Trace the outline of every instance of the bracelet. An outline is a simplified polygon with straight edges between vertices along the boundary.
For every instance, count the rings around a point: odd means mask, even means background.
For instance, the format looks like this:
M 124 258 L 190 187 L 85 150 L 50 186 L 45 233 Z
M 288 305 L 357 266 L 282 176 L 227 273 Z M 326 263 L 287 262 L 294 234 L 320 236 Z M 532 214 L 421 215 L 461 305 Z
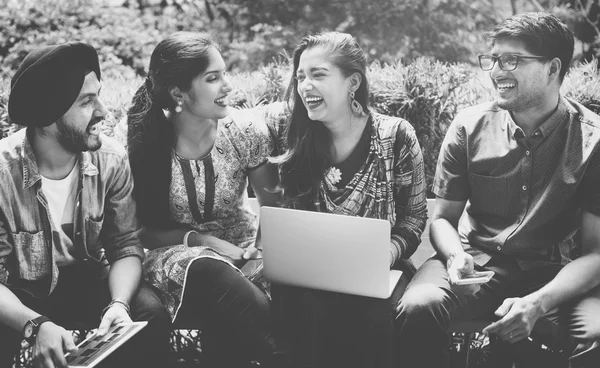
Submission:
M 189 230 L 191 231 L 186 232 L 183 238 L 183 244 L 185 247 L 189 247 L 189 236 L 193 233 L 197 234 L 198 236 L 198 232 L 194 230 Z
M 127 314 L 130 315 L 130 308 L 128 303 L 124 301 L 118 299 L 114 299 L 102 310 L 100 318 L 102 320 L 105 314 L 109 309 L 115 305 L 119 305 L 126 310 Z

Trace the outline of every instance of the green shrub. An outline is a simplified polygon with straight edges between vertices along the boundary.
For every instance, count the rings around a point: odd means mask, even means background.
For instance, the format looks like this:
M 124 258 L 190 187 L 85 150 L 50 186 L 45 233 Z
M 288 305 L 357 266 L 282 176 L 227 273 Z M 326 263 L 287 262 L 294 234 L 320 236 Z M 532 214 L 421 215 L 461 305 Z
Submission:
M 413 125 L 423 151 L 428 189 L 431 185 L 441 144 L 448 127 L 457 112 L 467 106 L 490 100 L 493 95 L 493 88 L 487 74 L 464 64 L 448 64 L 421 58 L 410 64 L 397 63 L 392 65 L 376 63 L 370 65 L 368 76 L 371 87 L 370 104 L 375 111 L 385 114 L 404 118 Z M 288 64 L 280 59 L 254 72 L 232 73 L 229 78 L 233 88 L 230 98 L 230 105 L 241 108 L 248 108 L 280 100 L 289 80 L 291 71 Z M 102 97 L 110 112 L 105 125 L 105 132 L 112 136 L 114 124 L 124 117 L 129 106 L 132 96 L 143 81 L 143 77 L 111 73 L 106 61 L 101 65 L 104 71 Z M 600 76 L 595 62 L 576 66 L 566 77 L 561 91 L 596 112 L 600 114 Z M 8 101 L 9 79 L 5 79 L 0 85 L 0 129 L 3 137 L 19 129 L 8 121 L 6 110 Z
M 482 97 L 478 91 L 467 89 L 469 81 L 474 78 L 474 74 L 468 66 L 461 64 L 447 64 L 423 58 L 419 58 L 410 64 L 404 65 L 400 63 L 389 65 L 372 64 L 370 70 L 371 92 L 371 104 L 377 111 L 387 115 L 402 117 L 412 124 L 415 130 L 423 152 L 427 185 L 431 186 L 441 143 L 448 127 L 458 110 L 471 103 L 481 101 Z
M 593 60 L 592 62 L 579 65 L 576 67 L 572 68 L 565 78 L 561 90 L 566 96 L 570 97 L 579 102 L 597 114 L 600 114 L 600 81 L 598 69 L 598 60 Z

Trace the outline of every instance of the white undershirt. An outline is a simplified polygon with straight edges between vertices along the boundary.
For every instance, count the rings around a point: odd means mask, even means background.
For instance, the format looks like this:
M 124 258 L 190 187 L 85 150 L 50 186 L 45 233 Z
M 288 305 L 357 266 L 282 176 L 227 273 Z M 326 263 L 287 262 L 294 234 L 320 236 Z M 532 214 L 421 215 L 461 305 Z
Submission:
M 42 190 L 47 200 L 52 226 L 52 230 L 55 247 L 55 252 L 54 256 L 58 266 L 63 266 L 71 264 L 75 262 L 73 242 L 71 238 L 73 230 L 75 202 L 76 192 L 79 174 L 79 165 L 76 163 L 70 173 L 64 179 L 56 180 L 48 179 L 41 175 L 42 185 Z

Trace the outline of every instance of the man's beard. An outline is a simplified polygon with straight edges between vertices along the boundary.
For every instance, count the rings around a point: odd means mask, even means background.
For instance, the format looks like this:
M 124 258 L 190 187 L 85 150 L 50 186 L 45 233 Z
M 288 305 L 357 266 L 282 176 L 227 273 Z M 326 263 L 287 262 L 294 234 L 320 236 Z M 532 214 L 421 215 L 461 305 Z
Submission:
M 96 118 L 90 122 L 84 131 L 80 131 L 68 125 L 61 121 L 57 122 L 58 133 L 57 138 L 60 145 L 66 150 L 75 154 L 86 151 L 94 151 L 99 149 L 102 144 L 98 136 L 89 134 L 88 130 L 93 125 L 103 120 Z

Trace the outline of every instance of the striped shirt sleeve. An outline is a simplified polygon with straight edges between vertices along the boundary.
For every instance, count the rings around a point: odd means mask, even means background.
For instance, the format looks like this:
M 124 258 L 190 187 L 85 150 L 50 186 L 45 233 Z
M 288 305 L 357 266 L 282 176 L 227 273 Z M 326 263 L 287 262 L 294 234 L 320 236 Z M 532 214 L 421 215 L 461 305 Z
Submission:
M 394 257 L 394 262 L 401 258 L 406 259 L 410 258 L 417 248 L 427 220 L 426 187 L 423 158 L 421 150 L 413 128 L 405 121 L 398 129 L 395 147 L 394 178 L 394 189 L 396 220 L 391 232 L 392 253 Z

